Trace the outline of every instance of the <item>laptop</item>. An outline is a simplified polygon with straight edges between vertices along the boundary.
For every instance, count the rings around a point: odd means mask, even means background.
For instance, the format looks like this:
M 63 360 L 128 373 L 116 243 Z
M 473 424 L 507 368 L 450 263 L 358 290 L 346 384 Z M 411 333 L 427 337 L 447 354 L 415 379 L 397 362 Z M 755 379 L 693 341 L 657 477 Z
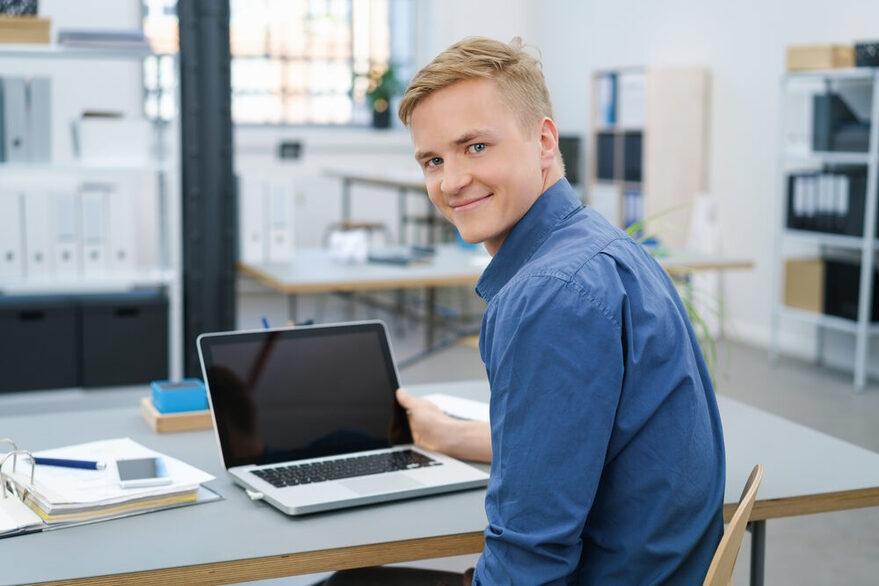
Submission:
M 262 498 L 290 516 L 485 486 L 489 474 L 459 460 L 414 446 L 406 414 L 395 398 L 398 376 L 385 325 L 378 320 L 325 325 L 200 334 L 196 342 L 223 464 L 233 479 L 254 498 Z

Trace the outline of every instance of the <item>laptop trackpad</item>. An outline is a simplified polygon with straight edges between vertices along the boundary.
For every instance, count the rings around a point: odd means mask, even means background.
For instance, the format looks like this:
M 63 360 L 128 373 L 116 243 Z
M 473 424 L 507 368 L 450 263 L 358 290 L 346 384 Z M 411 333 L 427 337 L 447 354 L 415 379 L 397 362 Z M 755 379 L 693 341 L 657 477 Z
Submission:
M 396 474 L 388 475 L 383 474 L 358 477 L 337 481 L 342 485 L 362 495 L 377 494 L 393 491 L 394 492 L 422 487 L 424 484 L 401 474 Z

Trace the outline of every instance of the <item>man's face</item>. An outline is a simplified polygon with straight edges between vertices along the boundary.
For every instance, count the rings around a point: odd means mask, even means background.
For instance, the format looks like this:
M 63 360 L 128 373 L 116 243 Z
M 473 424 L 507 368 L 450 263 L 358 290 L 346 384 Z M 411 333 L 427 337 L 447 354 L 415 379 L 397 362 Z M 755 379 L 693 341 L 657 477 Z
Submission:
M 431 94 L 418 104 L 412 114 L 410 127 L 417 159 L 424 173 L 429 197 L 438 210 L 455 225 L 465 242 L 484 242 L 489 254 L 495 254 L 506 236 L 546 188 L 545 173 L 552 161 L 542 146 L 542 135 L 536 122 L 530 137 L 523 133 L 520 122 L 511 108 L 502 98 L 495 81 L 478 78 L 457 82 Z

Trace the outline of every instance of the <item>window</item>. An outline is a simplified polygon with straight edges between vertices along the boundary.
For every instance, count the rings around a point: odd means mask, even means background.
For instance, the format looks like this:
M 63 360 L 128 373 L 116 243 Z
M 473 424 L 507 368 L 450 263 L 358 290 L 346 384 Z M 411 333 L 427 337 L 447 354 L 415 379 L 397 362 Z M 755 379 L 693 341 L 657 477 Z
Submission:
M 391 63 L 402 78 L 410 71 L 414 60 L 414 0 L 230 0 L 230 37 L 233 122 L 240 124 L 309 124 L 328 125 L 367 124 L 370 119 L 365 97 L 369 74 L 384 71 Z M 178 32 L 175 0 L 144 0 L 144 30 L 158 56 L 144 60 L 145 114 L 151 118 L 171 119 L 175 114 L 176 54 L 178 48 Z

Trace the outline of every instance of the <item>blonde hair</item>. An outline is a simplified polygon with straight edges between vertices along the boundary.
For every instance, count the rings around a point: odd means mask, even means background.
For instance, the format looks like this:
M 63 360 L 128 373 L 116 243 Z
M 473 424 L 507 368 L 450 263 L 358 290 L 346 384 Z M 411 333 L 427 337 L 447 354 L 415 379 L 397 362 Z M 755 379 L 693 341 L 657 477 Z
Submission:
M 509 44 L 483 37 L 471 37 L 453 44 L 418 72 L 408 87 L 399 105 L 398 115 L 403 124 L 409 127 L 414 110 L 421 101 L 434 92 L 460 81 L 476 78 L 492 79 L 498 84 L 503 98 L 517 114 L 523 131 L 527 134 L 533 132 L 537 123 L 545 117 L 552 118 L 552 106 L 539 59 L 526 52 L 521 38 L 515 37 Z

